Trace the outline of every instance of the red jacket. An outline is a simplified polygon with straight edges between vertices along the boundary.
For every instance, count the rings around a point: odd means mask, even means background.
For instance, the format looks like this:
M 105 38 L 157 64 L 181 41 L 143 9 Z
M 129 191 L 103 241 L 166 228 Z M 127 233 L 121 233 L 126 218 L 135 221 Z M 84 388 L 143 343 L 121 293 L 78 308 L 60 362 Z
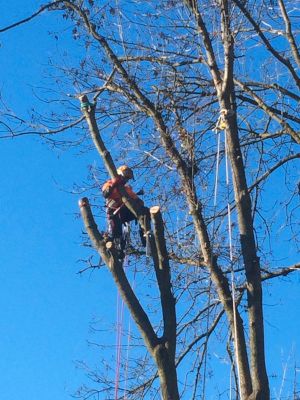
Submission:
M 118 208 L 123 204 L 122 197 L 118 189 L 121 185 L 129 196 L 129 197 L 136 200 L 138 197 L 132 189 L 131 186 L 124 184 L 127 182 L 120 176 L 116 177 L 118 178 L 111 179 L 106 182 L 105 183 L 102 187 L 102 192 L 104 197 L 107 199 L 106 202 L 107 207 L 114 209 Z

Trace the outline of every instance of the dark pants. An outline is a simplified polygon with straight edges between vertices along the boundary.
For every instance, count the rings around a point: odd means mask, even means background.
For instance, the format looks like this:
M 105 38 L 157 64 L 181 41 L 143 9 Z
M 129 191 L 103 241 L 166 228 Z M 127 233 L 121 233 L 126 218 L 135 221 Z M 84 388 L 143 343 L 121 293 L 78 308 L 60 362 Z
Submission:
M 137 220 L 133 213 L 125 206 L 122 206 L 116 214 L 114 214 L 115 209 L 107 208 L 108 228 L 109 234 L 112 238 L 113 239 L 122 239 L 122 226 L 127 222 L 133 221 L 137 221 Z M 140 226 L 140 235 L 143 246 L 146 246 L 146 242 L 142 228 Z
M 114 213 L 115 210 L 110 208 L 107 209 L 108 225 L 109 233 L 112 237 L 113 239 L 122 237 L 122 225 L 126 223 L 137 219 L 135 217 L 132 213 L 126 206 L 122 206 L 119 211 L 115 214 Z

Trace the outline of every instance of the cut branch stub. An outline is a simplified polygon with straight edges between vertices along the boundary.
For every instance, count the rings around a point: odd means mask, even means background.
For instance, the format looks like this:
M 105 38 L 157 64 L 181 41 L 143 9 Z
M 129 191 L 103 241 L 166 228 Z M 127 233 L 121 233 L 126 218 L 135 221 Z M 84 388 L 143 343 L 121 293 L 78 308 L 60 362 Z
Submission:
M 106 250 L 105 242 L 103 237 L 99 231 L 97 225 L 95 221 L 90 207 L 88 198 L 84 197 L 78 201 L 80 209 L 81 215 L 87 232 L 94 246 L 102 258 L 107 265 L 109 260 L 109 255 Z
M 81 109 L 86 119 L 92 139 L 97 150 L 102 159 L 107 170 L 112 178 L 117 177 L 117 171 L 111 156 L 104 143 L 101 137 L 97 123 L 95 115 L 95 104 L 91 104 L 88 99 L 87 95 L 80 95 L 79 98 L 81 105 Z
M 85 109 L 86 108 L 90 111 L 92 106 L 93 106 L 89 101 L 88 97 L 85 95 L 81 95 L 80 97 L 79 95 L 79 99 L 81 104 L 81 109 Z
M 106 243 L 106 247 L 109 251 L 110 250 L 114 247 L 114 243 L 110 241 Z
M 159 206 L 154 206 L 150 208 L 150 213 L 153 226 L 153 231 L 155 239 L 157 252 L 159 263 L 159 268 L 162 269 L 166 268 L 169 269 L 168 256 L 165 239 L 164 234 L 164 228 L 163 221 Z
M 85 206 L 89 206 L 89 203 L 88 198 L 84 197 L 85 198 L 81 198 L 78 202 L 80 208 Z
M 150 208 L 150 213 L 154 215 L 160 212 L 160 207 L 158 206 L 154 206 Z

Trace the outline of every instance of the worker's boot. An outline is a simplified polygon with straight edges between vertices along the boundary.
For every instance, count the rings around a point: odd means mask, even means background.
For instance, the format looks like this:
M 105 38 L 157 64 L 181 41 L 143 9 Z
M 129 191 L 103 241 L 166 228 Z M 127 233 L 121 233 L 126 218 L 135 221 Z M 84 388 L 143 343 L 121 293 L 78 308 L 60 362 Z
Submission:
M 141 241 L 143 247 L 146 247 L 147 243 L 146 242 L 146 237 L 142 228 L 140 226 L 139 231 L 139 233 Z
M 119 238 L 114 238 L 114 244 L 116 249 L 118 253 L 118 256 L 119 260 L 123 260 L 125 258 L 124 245 L 122 238 L 121 238 L 117 237 Z

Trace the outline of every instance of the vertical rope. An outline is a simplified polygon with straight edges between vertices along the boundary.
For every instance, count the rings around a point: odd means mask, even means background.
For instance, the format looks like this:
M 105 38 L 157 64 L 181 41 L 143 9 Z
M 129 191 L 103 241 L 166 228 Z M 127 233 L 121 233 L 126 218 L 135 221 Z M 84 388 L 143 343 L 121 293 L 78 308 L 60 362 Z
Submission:
M 129 355 L 130 346 L 131 338 L 131 317 L 129 313 L 128 327 L 127 342 L 126 359 L 124 369 L 124 392 L 123 390 L 124 395 L 123 396 L 124 400 L 128 399 L 127 398 L 127 387 L 128 375 Z M 136 265 L 135 265 L 133 278 L 132 281 L 132 288 L 133 292 L 135 290 L 136 276 Z
M 124 302 L 118 291 L 117 294 L 117 320 L 116 355 L 116 360 L 115 383 L 115 392 L 114 396 L 115 400 L 118 400 L 119 385 L 120 377 L 121 366 L 122 344 L 123 333 L 124 307 Z M 131 334 L 131 324 L 130 313 L 129 315 L 127 339 L 127 347 L 124 368 L 124 380 L 123 399 L 126 400 L 127 398 L 127 387 L 128 371 L 129 357 L 129 353 Z M 129 259 L 127 254 L 124 259 L 123 266 L 124 270 L 129 264 Z M 135 267 L 132 285 L 133 291 L 135 287 L 136 269 Z M 129 240 L 128 236 L 126 240 Z
M 212 240 L 211 248 L 212 256 L 213 256 L 214 245 L 215 227 L 216 214 L 217 200 L 218 189 L 219 175 L 220 151 L 220 132 L 216 128 L 215 132 L 217 135 L 217 151 L 216 168 L 214 186 L 214 198 L 213 205 L 214 209 L 213 214 Z M 208 313 L 207 317 L 206 330 L 207 334 L 205 350 L 204 367 L 204 372 L 202 392 L 202 400 L 206 399 L 205 398 L 206 381 L 207 359 L 207 348 L 208 334 L 210 314 L 211 296 L 211 277 L 209 280 L 208 304 Z
M 121 357 L 122 336 L 123 322 L 123 317 L 124 303 L 121 299 L 121 298 L 118 291 L 117 294 L 117 325 L 116 346 L 116 361 L 115 382 L 115 400 L 119 399 L 118 398 L 119 381 L 120 377 Z
M 225 138 L 225 153 L 226 175 L 227 197 L 228 224 L 229 246 L 230 253 L 231 275 L 231 280 L 232 300 L 233 304 L 234 332 L 234 338 L 235 354 L 237 371 L 238 379 L 238 386 L 239 384 L 238 391 L 240 396 L 241 390 L 240 374 L 239 365 L 238 342 L 236 312 L 236 307 L 235 288 L 234 279 L 233 256 L 232 233 L 231 212 L 229 196 L 229 167 L 228 154 L 227 135 L 226 130 L 224 130 Z
M 215 176 L 214 195 L 214 213 L 215 213 L 217 202 L 218 183 L 219 171 L 220 153 L 220 134 L 218 130 L 217 133 L 217 151 L 216 170 Z M 213 225 L 215 225 L 215 219 L 214 217 Z M 213 232 L 214 234 L 214 231 Z
M 230 381 L 229 396 L 229 400 L 232 400 L 232 378 L 233 368 L 231 365 L 230 372 Z

